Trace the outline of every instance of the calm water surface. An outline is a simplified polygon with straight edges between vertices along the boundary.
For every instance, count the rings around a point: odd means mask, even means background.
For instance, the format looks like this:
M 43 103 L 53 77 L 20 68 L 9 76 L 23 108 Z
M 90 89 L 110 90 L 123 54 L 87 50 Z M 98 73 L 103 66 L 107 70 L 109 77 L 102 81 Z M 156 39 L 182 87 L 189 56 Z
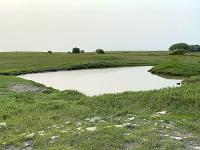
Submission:
M 128 91 L 145 91 L 157 89 L 161 89 L 167 87 L 173 87 L 177 86 L 177 83 L 182 81 L 175 79 L 168 79 L 151 74 L 148 70 L 152 68 L 152 66 L 145 66 L 141 67 L 126 67 L 120 68 L 98 69 L 84 70 L 66 71 L 50 72 L 44 73 L 40 73 L 21 75 L 22 78 L 34 81 L 59 90 L 76 90 L 85 94 L 89 96 L 99 95 L 107 93 L 116 93 Z

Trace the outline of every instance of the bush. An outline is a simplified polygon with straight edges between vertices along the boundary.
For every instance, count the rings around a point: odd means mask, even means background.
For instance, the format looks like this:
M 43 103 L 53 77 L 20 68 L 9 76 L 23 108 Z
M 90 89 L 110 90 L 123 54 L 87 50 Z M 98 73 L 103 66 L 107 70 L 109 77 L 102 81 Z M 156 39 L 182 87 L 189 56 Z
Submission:
M 52 54 L 53 52 L 52 51 L 48 51 L 48 54 Z
M 72 53 L 80 53 L 80 48 L 75 47 L 75 48 L 72 49 Z
M 174 51 L 178 49 L 183 49 L 187 51 L 191 51 L 191 46 L 185 43 L 178 43 L 176 44 L 172 44 L 174 45 L 170 46 L 169 50 L 172 51 Z
M 80 53 L 85 53 L 85 51 L 83 50 L 81 50 Z
M 98 49 L 97 48 L 96 53 L 100 54 L 104 54 L 105 53 L 103 49 Z
M 173 50 L 170 54 L 171 55 L 183 55 L 187 52 L 186 51 L 185 49 L 175 49 L 177 50 Z

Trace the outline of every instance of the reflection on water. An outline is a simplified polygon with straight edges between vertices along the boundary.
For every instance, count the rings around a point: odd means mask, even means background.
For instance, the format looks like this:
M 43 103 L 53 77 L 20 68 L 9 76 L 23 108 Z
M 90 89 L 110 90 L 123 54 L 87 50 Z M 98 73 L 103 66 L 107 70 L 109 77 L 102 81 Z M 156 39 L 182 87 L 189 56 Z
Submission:
M 172 79 L 168 79 L 151 74 L 148 70 L 152 68 L 151 66 L 143 66 L 141 67 L 126 67 L 120 68 L 98 69 L 85 70 L 65 71 L 51 72 L 22 75 L 19 77 L 37 82 L 56 89 L 63 90 L 76 90 L 81 92 L 89 96 L 98 95 L 108 93 L 116 93 L 128 91 L 145 91 L 164 88 L 165 87 L 170 87 L 177 86 L 177 83 L 181 83 L 181 80 Z

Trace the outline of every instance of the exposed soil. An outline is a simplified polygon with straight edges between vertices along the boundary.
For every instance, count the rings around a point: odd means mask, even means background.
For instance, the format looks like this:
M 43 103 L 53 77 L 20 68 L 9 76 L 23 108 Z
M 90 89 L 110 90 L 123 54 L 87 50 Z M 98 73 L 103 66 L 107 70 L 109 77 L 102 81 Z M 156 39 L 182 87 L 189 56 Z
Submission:
M 38 92 L 36 93 L 40 92 L 44 92 L 48 90 L 47 89 L 43 87 L 36 86 L 28 84 L 13 84 L 9 86 L 9 90 L 20 93 L 27 92 Z

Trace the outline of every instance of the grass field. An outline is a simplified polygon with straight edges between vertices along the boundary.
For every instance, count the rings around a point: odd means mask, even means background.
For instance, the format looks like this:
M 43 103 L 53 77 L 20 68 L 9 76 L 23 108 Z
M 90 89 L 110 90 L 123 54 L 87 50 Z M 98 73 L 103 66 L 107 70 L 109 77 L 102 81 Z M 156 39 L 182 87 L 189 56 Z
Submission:
M 197 75 L 200 73 L 200 65 L 199 67 L 200 59 L 200 53 L 189 53 L 184 56 L 169 56 L 167 52 L 108 52 L 104 55 L 92 53 L 79 54 L 57 53 L 53 53 L 52 55 L 45 53 L 27 53 L 18 52 L 14 53 L 0 53 L 0 74 L 7 75 L 16 75 L 26 73 L 45 71 L 50 71 L 66 69 L 77 69 L 100 68 L 108 67 L 131 66 L 148 65 L 157 66 L 153 70 L 153 72 L 157 73 L 173 75 L 182 75 L 186 76 Z
M 163 150 L 190 149 L 198 149 L 200 146 L 200 80 L 198 76 L 200 73 L 200 53 L 190 53 L 185 56 L 169 56 L 167 52 L 116 52 L 103 55 L 99 55 L 91 53 L 78 55 L 61 53 L 54 53 L 52 56 L 45 53 L 0 53 L 0 73 L 5 75 L 0 75 L 0 149 L 10 150 L 11 148 L 16 149 L 67 150 L 77 149 L 84 150 L 150 150 L 159 149 Z M 119 94 L 109 94 L 93 97 L 88 97 L 75 91 L 67 91 L 63 92 L 48 88 L 30 81 L 21 79 L 12 75 L 31 72 L 66 69 L 76 69 L 127 66 L 136 66 L 139 65 L 155 65 L 151 72 L 162 74 L 184 76 L 188 77 L 180 88 L 170 88 L 159 90 L 144 92 L 127 92 Z M 34 92 L 26 91 L 15 91 L 12 87 L 16 85 L 25 85 L 28 87 L 38 87 L 45 90 L 39 90 Z

